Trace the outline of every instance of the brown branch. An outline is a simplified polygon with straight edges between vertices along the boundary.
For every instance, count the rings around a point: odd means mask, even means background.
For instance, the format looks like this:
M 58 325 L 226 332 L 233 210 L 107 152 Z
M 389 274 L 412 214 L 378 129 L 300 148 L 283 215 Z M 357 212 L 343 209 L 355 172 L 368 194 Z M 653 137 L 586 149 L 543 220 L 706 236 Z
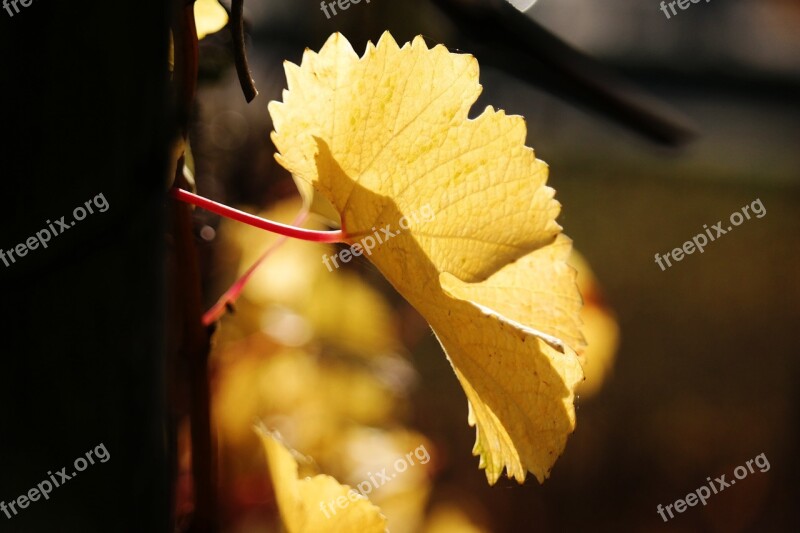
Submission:
M 193 227 L 192 209 L 188 206 L 174 201 L 171 212 L 175 260 L 174 283 L 177 303 L 179 344 L 175 369 L 173 408 L 185 417 L 187 407 L 191 430 L 192 475 L 194 491 L 194 511 L 188 531 L 195 533 L 214 533 L 218 531 L 217 465 L 215 444 L 211 422 L 209 360 L 211 329 L 204 327 L 201 322 L 203 313 L 202 283 Z M 178 109 L 177 126 L 185 142 L 196 93 L 198 68 L 198 42 L 195 24 L 193 2 L 174 0 L 173 28 L 174 40 L 176 105 Z M 179 157 L 175 170 L 175 185 L 189 186 L 184 175 L 184 157 Z
M 217 476 L 216 453 L 211 424 L 210 405 L 211 401 L 209 367 L 210 339 L 213 328 L 207 328 L 202 325 L 203 304 L 201 296 L 201 278 L 193 228 L 192 210 L 188 205 L 175 201 L 172 206 L 172 219 L 176 259 L 175 270 L 175 279 L 182 321 L 179 357 L 183 363 L 178 367 L 186 373 L 182 377 L 186 383 L 191 431 L 192 476 L 194 489 L 194 511 L 188 531 L 192 533 L 212 533 L 218 531 L 217 512 Z M 181 175 L 176 174 L 175 182 L 186 184 L 182 174 L 183 158 L 179 163 Z
M 234 60 L 239 81 L 243 92 L 247 102 L 251 102 L 258 94 L 248 63 L 245 45 L 245 39 L 243 9 L 244 0 L 232 0 L 231 11 L 231 28 L 234 44 Z

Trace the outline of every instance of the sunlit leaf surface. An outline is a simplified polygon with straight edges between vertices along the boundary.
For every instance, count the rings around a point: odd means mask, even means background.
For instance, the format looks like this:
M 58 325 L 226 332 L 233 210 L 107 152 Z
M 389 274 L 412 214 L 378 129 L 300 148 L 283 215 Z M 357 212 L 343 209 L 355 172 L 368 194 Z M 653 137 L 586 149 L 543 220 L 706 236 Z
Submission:
M 393 285 L 428 320 L 446 352 L 470 402 L 469 422 L 477 427 L 476 452 L 491 484 L 505 471 L 521 483 L 529 470 L 543 482 L 574 427 L 573 390 L 583 376 L 575 350 L 582 348 L 578 314 L 580 302 L 573 270 L 564 263 L 571 247 L 555 220 L 560 208 L 546 182 L 547 167 L 525 143 L 525 120 L 488 107 L 474 120 L 467 115 L 480 92 L 477 61 L 471 56 L 449 53 L 442 45 L 429 49 L 420 37 L 400 48 L 387 32 L 376 46 L 370 44 L 361 59 L 342 35 L 334 34 L 318 53 L 307 50 L 300 66 L 286 62 L 288 85 L 281 102 L 270 103 L 279 162 L 291 171 L 306 198 L 319 193 L 333 206 L 351 243 L 378 241 L 367 256 Z

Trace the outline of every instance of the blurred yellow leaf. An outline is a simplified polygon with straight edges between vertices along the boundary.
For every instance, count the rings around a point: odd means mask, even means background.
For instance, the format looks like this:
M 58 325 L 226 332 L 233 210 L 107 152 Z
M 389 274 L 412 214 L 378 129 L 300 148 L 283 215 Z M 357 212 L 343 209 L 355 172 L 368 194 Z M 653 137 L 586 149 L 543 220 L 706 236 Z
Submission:
M 361 426 L 353 426 L 343 433 L 338 456 L 331 457 L 331 463 L 326 470 L 351 486 L 370 490 L 365 493 L 374 504 L 378 505 L 387 519 L 388 526 L 392 533 L 416 533 L 420 531 L 431 489 L 430 480 L 433 463 L 434 448 L 431 442 L 421 434 L 409 430 L 399 429 L 383 430 Z M 375 472 L 385 472 L 390 480 L 385 483 L 379 480 L 370 488 L 368 481 Z
M 398 344 L 390 307 L 380 294 L 358 277 L 349 273 L 335 276 L 325 270 L 315 287 L 315 298 L 305 307 L 304 312 L 308 319 L 316 328 L 320 338 L 345 349 L 352 354 L 370 358 L 391 352 Z
M 285 63 L 288 85 L 281 102 L 270 102 L 278 161 L 293 174 L 307 200 L 312 187 L 334 206 L 350 243 L 362 242 L 364 252 L 401 294 L 427 318 L 449 358 L 470 402 L 469 422 L 477 427 L 476 452 L 491 484 L 504 470 L 521 483 L 530 471 L 543 482 L 574 427 L 573 389 L 583 376 L 575 351 L 582 346 L 577 314 L 579 298 L 572 270 L 564 264 L 571 245 L 568 239 L 558 238 L 561 229 L 555 220 L 560 208 L 546 184 L 547 167 L 525 144 L 525 120 L 488 107 L 478 118 L 468 120 L 468 112 L 480 93 L 477 62 L 472 56 L 450 53 L 440 45 L 429 50 L 420 36 L 401 49 L 387 32 L 376 46 L 370 43 L 361 59 L 342 35 L 334 34 L 318 53 L 306 50 L 301 66 Z M 366 253 L 368 239 L 378 243 Z
M 290 451 L 272 434 L 262 430 L 261 435 L 266 452 L 271 478 L 282 520 L 288 533 L 349 533 L 353 532 L 374 533 L 383 533 L 386 529 L 386 519 L 381 515 L 380 510 L 367 499 L 348 487 L 340 484 L 332 476 L 320 475 L 298 479 L 298 462 Z
M 600 286 L 589 264 L 581 254 L 574 250 L 567 261 L 578 271 L 577 281 L 579 289 L 584 299 L 584 305 L 581 310 L 582 330 L 587 341 L 587 345 L 583 354 L 588 362 L 584 367 L 585 379 L 575 391 L 582 397 L 590 397 L 596 394 L 601 388 L 606 378 L 612 369 L 614 364 L 620 336 L 619 327 L 611 309 L 603 303 L 600 293 Z
M 243 293 L 248 299 L 269 311 L 269 306 L 280 306 L 301 315 L 308 324 L 316 339 L 333 345 L 353 355 L 369 358 L 396 351 L 398 342 L 390 306 L 381 293 L 350 272 L 335 276 L 323 265 L 323 257 L 332 256 L 336 251 L 333 246 L 288 239 L 256 270 Z M 256 228 L 224 219 L 220 232 L 238 253 L 238 267 L 239 276 L 243 275 L 260 256 L 281 237 Z M 268 219 L 290 223 L 302 206 L 298 200 L 287 200 L 278 203 L 260 215 Z M 312 219 L 303 224 L 310 229 L 324 229 L 320 223 Z M 285 324 L 277 324 L 275 330 L 289 332 Z M 237 258 L 237 252 L 220 255 L 224 258 Z
M 293 444 L 312 454 L 318 461 L 333 452 L 335 442 L 342 438 L 343 430 L 353 424 L 377 425 L 385 422 L 392 415 L 394 398 L 393 393 L 365 368 L 335 360 L 322 365 L 319 358 L 300 349 L 280 349 L 266 355 L 252 339 L 234 343 L 226 349 L 230 362 L 220 374 L 220 384 L 215 394 L 215 411 L 217 423 L 226 439 L 238 444 L 245 441 L 254 420 L 263 419 L 271 426 L 276 426 Z
M 198 39 L 202 39 L 209 34 L 214 33 L 222 29 L 228 23 L 228 17 L 227 13 L 218 0 L 196 0 L 194 4 L 195 23 Z
M 488 533 L 488 530 L 474 523 L 466 513 L 464 509 L 451 504 L 439 504 L 431 510 L 428 520 L 425 526 L 424 533 L 449 533 L 453 532 L 464 533 Z

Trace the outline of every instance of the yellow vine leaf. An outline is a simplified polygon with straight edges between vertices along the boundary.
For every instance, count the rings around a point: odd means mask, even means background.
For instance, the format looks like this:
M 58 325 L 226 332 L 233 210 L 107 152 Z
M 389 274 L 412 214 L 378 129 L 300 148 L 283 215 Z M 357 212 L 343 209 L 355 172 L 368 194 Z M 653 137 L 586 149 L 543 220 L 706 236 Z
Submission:
M 612 372 L 619 343 L 620 331 L 613 309 L 604 303 L 599 282 L 596 278 L 587 260 L 574 249 L 567 262 L 578 271 L 577 282 L 579 289 L 584 298 L 584 304 L 581 310 L 582 330 L 588 345 L 583 354 L 589 362 L 584 367 L 585 379 L 575 391 L 582 398 L 590 398 L 599 392 L 608 376 Z
M 384 533 L 386 529 L 386 519 L 370 501 L 347 486 L 339 484 L 333 477 L 321 474 L 299 480 L 299 466 L 294 454 L 275 435 L 263 429 L 259 430 L 265 450 L 270 471 L 270 475 L 282 521 L 288 533 L 315 533 L 319 532 L 340 533 L 360 532 L 367 533 Z
M 218 0 L 196 0 L 194 4 L 195 23 L 198 39 L 202 39 L 209 34 L 214 33 L 222 29 L 228 23 L 228 17 L 227 13 Z
M 333 34 L 318 53 L 306 49 L 301 65 L 285 63 L 288 86 L 281 102 L 270 102 L 278 161 L 291 172 L 308 202 L 312 190 L 324 197 L 338 213 L 349 243 L 381 241 L 364 254 L 430 323 L 470 401 L 468 422 L 478 431 L 474 450 L 492 485 L 504 470 L 521 484 L 530 471 L 543 483 L 575 425 L 573 390 L 583 375 L 575 350 L 582 348 L 579 317 L 580 299 L 573 270 L 564 263 L 572 245 L 555 220 L 561 208 L 547 184 L 547 167 L 525 143 L 526 127 L 523 118 L 487 107 L 480 116 L 469 120 L 468 113 L 481 91 L 477 61 L 470 55 L 451 53 L 441 45 L 429 49 L 421 37 L 400 48 L 388 32 L 374 45 L 370 43 L 361 59 L 341 34 Z

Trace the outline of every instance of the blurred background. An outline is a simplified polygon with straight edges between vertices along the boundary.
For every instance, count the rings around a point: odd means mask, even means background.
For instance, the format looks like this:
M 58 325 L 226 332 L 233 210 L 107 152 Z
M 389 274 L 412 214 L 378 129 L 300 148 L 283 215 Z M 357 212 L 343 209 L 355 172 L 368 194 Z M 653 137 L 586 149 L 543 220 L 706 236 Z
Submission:
M 800 3 L 789 0 L 748 0 L 694 4 L 667 20 L 655 0 L 539 0 L 526 14 L 574 46 L 599 59 L 690 118 L 699 136 L 681 149 L 654 144 L 597 114 L 523 81 L 538 76 L 529 62 L 501 70 L 481 62 L 483 93 L 472 114 L 490 105 L 527 117 L 529 146 L 550 165 L 550 183 L 563 207 L 559 221 L 582 255 L 571 262 L 580 270 L 589 343 L 587 379 L 577 401 L 578 427 L 544 485 L 530 478 L 523 487 L 504 478 L 491 488 L 471 453 L 475 429 L 468 427 L 466 397 L 428 326 L 367 261 L 355 261 L 331 274 L 320 258 L 335 248 L 289 241 L 271 255 L 219 329 L 213 354 L 214 414 L 220 433 L 224 525 L 228 532 L 279 531 L 276 506 L 259 438 L 252 428 L 258 422 L 279 430 L 290 446 L 313 459 L 313 467 L 351 485 L 423 444 L 432 461 L 412 468 L 370 496 L 388 517 L 391 532 L 645 531 L 798 531 L 798 363 L 794 329 L 800 321 L 800 101 Z M 328 19 L 317 2 L 249 0 L 245 6 L 250 64 L 261 95 L 246 105 L 232 65 L 230 34 L 225 30 L 201 40 L 201 89 L 191 138 L 198 191 L 205 196 L 289 223 L 300 208 L 292 178 L 274 162 L 267 102 L 281 98 L 284 59 L 298 63 L 304 48 L 318 49 L 332 32 L 341 31 L 359 53 L 388 28 L 400 44 L 422 33 L 429 45 L 459 43 L 473 30 L 454 23 L 438 6 L 422 0 L 361 2 Z M 197 210 L 208 307 L 272 243 L 274 237 Z M 771 470 L 755 474 L 664 524 L 655 507 L 670 503 L 764 452 Z M 767 211 L 664 272 L 653 260 L 759 198 Z

